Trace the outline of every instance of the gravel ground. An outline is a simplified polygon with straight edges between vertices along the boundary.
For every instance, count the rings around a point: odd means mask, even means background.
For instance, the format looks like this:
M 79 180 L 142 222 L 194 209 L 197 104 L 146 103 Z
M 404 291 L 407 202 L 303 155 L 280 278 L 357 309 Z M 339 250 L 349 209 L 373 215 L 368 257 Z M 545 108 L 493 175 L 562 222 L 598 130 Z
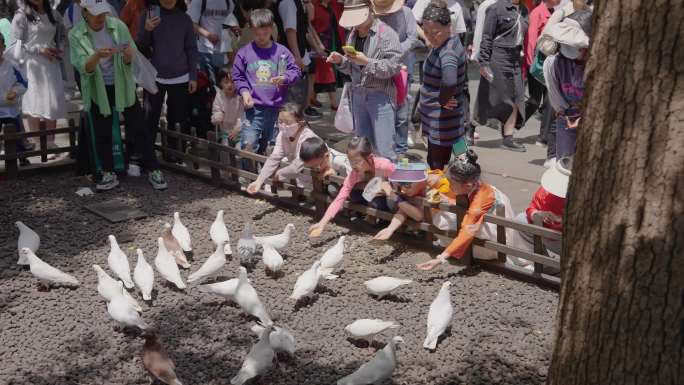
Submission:
M 412 268 L 413 263 L 428 258 L 428 254 L 396 243 L 369 245 L 370 235 L 331 225 L 321 239 L 311 243 L 305 233 L 312 218 L 182 176 L 167 174 L 170 186 L 167 192 L 154 192 L 144 179 L 125 180 L 115 191 L 81 199 L 73 193 L 87 182 L 66 173 L 2 183 L 0 190 L 0 320 L 0 384 L 148 384 L 148 377 L 140 359 L 143 341 L 139 334 L 115 332 L 104 302 L 96 291 L 96 275 L 90 265 L 97 263 L 107 270 L 107 234 L 115 234 L 129 257 L 131 268 L 135 267 L 134 247 L 140 247 L 151 264 L 156 254 L 156 240 L 165 221 L 172 222 L 172 211 L 179 211 L 193 238 L 192 272 L 214 251 L 207 231 L 218 209 L 226 210 L 226 222 L 234 247 L 245 221 L 254 221 L 256 235 L 278 234 L 288 222 L 297 226 L 294 241 L 284 251 L 284 275 L 276 279 L 267 276 L 260 262 L 248 275 L 276 322 L 294 332 L 298 351 L 294 358 L 281 357 L 280 365 L 258 381 L 262 384 L 331 384 L 371 358 L 365 343 L 349 340 L 343 327 L 361 317 L 394 320 L 402 325 L 397 331 L 407 342 L 398 349 L 398 366 L 390 384 L 544 384 L 552 346 L 557 293 L 483 271 L 452 266 L 425 273 Z M 186 384 L 228 384 L 255 340 L 248 328 L 255 323 L 233 304 L 200 292 L 192 284 L 185 292 L 169 288 L 157 275 L 153 303 L 144 304 L 143 318 L 159 331 L 160 339 L 176 363 L 178 376 Z M 21 220 L 41 234 L 41 247 L 37 255 L 47 262 L 76 276 L 83 285 L 76 289 L 59 287 L 40 292 L 30 272 L 17 265 L 15 220 Z M 346 259 L 340 279 L 322 282 L 312 301 L 298 308 L 288 299 L 297 277 L 340 236 L 347 234 Z M 455 311 L 451 329 L 432 353 L 422 348 L 429 305 L 446 279 L 453 283 L 451 291 Z M 85 203 L 109 200 L 116 197 L 147 212 L 147 219 L 113 225 L 79 207 Z M 382 275 L 409 278 L 415 282 L 398 290 L 395 295 L 378 300 L 366 294 L 363 281 Z M 231 259 L 221 273 L 224 278 L 237 277 L 238 261 Z M 374 347 L 381 348 L 392 335 L 379 335 Z M 142 305 L 139 291 L 132 292 Z

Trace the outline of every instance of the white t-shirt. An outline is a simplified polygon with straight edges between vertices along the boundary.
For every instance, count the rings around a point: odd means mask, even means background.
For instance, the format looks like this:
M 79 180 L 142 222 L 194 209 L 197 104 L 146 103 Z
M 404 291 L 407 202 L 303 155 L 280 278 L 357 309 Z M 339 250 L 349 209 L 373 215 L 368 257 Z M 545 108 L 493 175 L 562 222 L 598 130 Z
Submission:
M 283 30 L 286 31 L 289 29 L 297 30 L 297 9 L 294 0 L 284 0 L 279 4 L 278 9 L 283 25 Z M 303 60 L 304 65 L 309 65 L 311 61 L 308 51 L 303 53 L 302 62 Z M 306 6 L 302 3 L 305 14 L 307 10 Z M 299 47 L 301 52 L 301 47 Z
M 88 28 L 91 35 L 92 36 L 95 49 L 107 48 L 111 48 L 115 46 L 114 40 L 110 35 L 106 27 L 104 27 L 99 31 L 95 31 L 89 28 Z M 102 74 L 105 85 L 113 85 L 115 78 L 113 57 L 106 59 L 101 59 L 98 65 Z
M 222 39 L 223 23 L 226 19 L 228 15 L 233 13 L 234 8 L 234 4 L 232 0 L 228 0 L 228 8 L 225 0 L 206 0 L 206 7 L 203 14 L 201 14 L 202 0 L 192 0 L 188 8 L 187 13 L 194 23 L 198 24 L 211 33 L 219 36 L 219 39 Z M 199 36 L 198 52 L 203 53 L 223 53 L 229 51 L 223 51 L 220 43 L 215 46 L 206 37 Z
M 462 9 L 459 3 L 455 0 L 447 0 L 447 8 L 452 12 L 451 19 L 451 32 L 452 36 L 467 32 Z M 422 23 L 423 14 L 431 0 L 417 0 L 412 10 L 415 18 L 418 23 Z

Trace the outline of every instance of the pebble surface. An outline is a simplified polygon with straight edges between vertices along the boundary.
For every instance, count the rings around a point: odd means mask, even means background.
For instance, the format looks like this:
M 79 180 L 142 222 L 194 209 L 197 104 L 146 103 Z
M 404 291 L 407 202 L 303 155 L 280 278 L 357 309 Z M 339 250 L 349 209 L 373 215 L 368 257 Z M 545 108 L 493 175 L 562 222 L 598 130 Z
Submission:
M 376 318 L 397 321 L 402 327 L 376 337 L 374 346 L 381 349 L 395 331 L 407 342 L 398 349 L 398 366 L 390 383 L 397 385 L 500 384 L 544 384 L 552 349 L 558 293 L 481 270 L 450 266 L 429 272 L 418 271 L 413 265 L 430 257 L 428 253 L 394 242 L 375 245 L 368 234 L 330 224 L 321 238 L 311 242 L 306 234 L 313 218 L 180 175 L 166 173 L 170 188 L 164 192 L 153 191 L 144 177 L 123 179 L 120 187 L 111 192 L 80 198 L 74 192 L 88 183 L 84 179 L 65 173 L 5 182 L 0 190 L 0 339 L 0 385 L 149 384 L 148 377 L 140 359 L 144 341 L 136 332 L 117 332 L 96 289 L 97 278 L 91 264 L 100 264 L 109 274 L 107 234 L 115 234 L 133 269 L 136 263 L 135 248 L 140 248 L 151 265 L 156 255 L 156 242 L 165 222 L 173 223 L 173 212 L 178 210 L 193 239 L 192 269 L 181 271 L 185 280 L 215 250 L 208 233 L 218 209 L 225 209 L 225 221 L 234 247 L 246 221 L 253 221 L 255 235 L 278 234 L 288 222 L 296 226 L 292 243 L 280 252 L 285 260 L 280 276 L 269 276 L 260 261 L 248 275 L 276 323 L 293 332 L 298 349 L 294 358 L 280 356 L 280 364 L 257 383 L 266 384 L 332 384 L 371 358 L 366 342 L 350 340 L 343 327 L 360 318 Z M 142 318 L 157 330 L 160 340 L 176 364 L 178 376 L 184 384 L 228 385 L 255 339 L 249 329 L 255 322 L 235 305 L 199 291 L 193 283 L 184 292 L 170 287 L 155 273 L 155 291 L 151 303 L 144 303 L 137 288 L 130 291 L 143 307 Z M 16 220 L 21 220 L 42 237 L 38 257 L 74 276 L 83 284 L 77 289 L 58 287 L 42 292 L 28 270 L 16 264 Z M 288 299 L 297 277 L 342 236 L 347 234 L 344 264 L 337 280 L 322 280 L 312 299 L 296 304 Z M 451 294 L 455 312 L 450 328 L 433 353 L 422 348 L 428 310 L 443 281 L 452 281 Z M 83 209 L 83 205 L 117 198 L 148 213 L 145 219 L 112 224 Z M 380 301 L 367 294 L 363 281 L 383 275 L 414 280 Z M 219 274 L 222 280 L 237 277 L 239 261 L 233 256 Z

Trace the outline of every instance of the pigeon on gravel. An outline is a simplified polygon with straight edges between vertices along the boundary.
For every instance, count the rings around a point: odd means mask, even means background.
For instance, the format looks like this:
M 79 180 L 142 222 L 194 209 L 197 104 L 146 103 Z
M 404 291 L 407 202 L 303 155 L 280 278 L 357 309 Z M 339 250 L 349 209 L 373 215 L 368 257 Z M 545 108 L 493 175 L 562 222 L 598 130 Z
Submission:
M 269 337 L 269 340 L 272 348 L 277 352 L 284 352 L 290 355 L 293 355 L 295 351 L 295 340 L 293 335 L 288 331 L 284 329 L 274 325 Z M 265 328 L 262 325 L 256 324 L 251 327 L 251 331 L 258 336 L 260 336 Z
M 215 251 L 204 263 L 198 270 L 193 273 L 189 275 L 187 281 L 192 282 L 200 280 L 208 277 L 214 274 L 220 270 L 226 263 L 226 257 L 224 253 L 224 245 L 221 241 L 217 246 Z
M 137 327 L 143 330 L 150 328 L 144 321 L 136 310 L 125 297 L 123 293 L 125 290 L 122 282 L 117 282 L 119 289 L 108 304 L 107 307 L 108 312 L 111 318 L 124 327 Z
M 321 263 L 319 259 L 309 269 L 304 272 L 297 278 L 292 295 L 291 294 L 290 298 L 295 300 L 299 300 L 304 297 L 311 295 L 315 290 L 318 284 L 321 275 L 320 270 Z
M 190 268 L 190 264 L 187 259 L 184 253 L 179 241 L 173 236 L 172 231 L 172 226 L 168 223 L 164 223 L 164 229 L 161 235 L 164 240 L 166 249 L 170 254 L 174 256 L 176 263 L 184 268 Z
M 247 269 L 240 265 L 239 272 L 239 279 L 234 298 L 235 302 L 247 313 L 258 318 L 263 325 L 271 325 L 272 321 L 265 307 L 260 300 L 256 291 L 247 278 Z
M 325 252 L 321 258 L 321 275 L 327 279 L 336 279 L 338 276 L 331 273 L 342 264 L 343 260 L 344 252 L 344 246 L 345 236 L 341 236 L 338 240 L 336 244 Z
M 37 233 L 20 221 L 14 222 L 20 233 L 17 242 L 17 249 L 19 257 L 17 264 L 22 265 L 28 265 L 29 263 L 25 256 L 23 258 L 21 251 L 23 248 L 27 248 L 35 254 L 38 250 L 40 245 L 40 238 Z
M 79 286 L 80 284 L 76 278 L 69 274 L 65 273 L 58 269 L 48 264 L 37 257 L 33 251 L 25 247 L 20 250 L 20 255 L 27 260 L 30 267 L 30 271 L 34 277 L 36 277 L 44 286 L 49 287 L 50 283 L 63 284 L 68 285 Z
M 253 238 L 252 223 L 246 223 L 240 238 L 237 244 L 237 253 L 241 263 L 250 264 L 252 263 L 252 258 L 256 250 L 257 246 L 254 236 Z
M 391 277 L 386 276 L 382 276 L 366 281 L 364 283 L 367 288 L 368 292 L 375 295 L 380 299 L 394 290 L 403 285 L 407 285 L 413 282 L 412 280 L 402 279 Z
M 435 350 L 439 337 L 439 336 L 443 334 L 451 322 L 453 311 L 450 295 L 450 290 L 451 282 L 447 281 L 443 283 L 438 294 L 431 304 L 428 315 L 427 324 L 427 335 L 423 345 L 425 349 Z
M 392 321 L 386 321 L 379 319 L 359 319 L 346 326 L 345 329 L 354 339 L 366 339 L 368 342 L 368 349 L 372 351 L 372 344 L 374 336 L 383 332 L 389 329 L 399 328 L 400 325 Z
M 275 273 L 280 270 L 284 262 L 282 257 L 277 250 L 268 243 L 263 243 L 263 248 L 262 259 L 265 266 L 271 271 Z
M 257 243 L 261 245 L 267 244 L 271 246 L 276 250 L 280 250 L 286 247 L 289 243 L 291 239 L 292 233 L 296 227 L 291 223 L 286 225 L 282 233 L 280 234 L 270 236 L 258 237 L 254 237 Z
M 171 231 L 173 236 L 177 239 L 183 251 L 188 252 L 192 252 L 191 238 L 188 230 L 181 221 L 179 216 L 179 212 L 174 212 L 174 223 Z
M 395 336 L 382 350 L 378 351 L 374 357 L 368 362 L 364 364 L 351 374 L 337 381 L 337 385 L 357 385 L 378 384 L 391 377 L 391 376 L 397 365 L 396 356 L 396 348 L 399 343 L 404 343 L 403 337 Z
M 166 352 L 160 343 L 155 334 L 145 335 L 145 342 L 143 347 L 142 360 L 144 366 L 153 377 L 165 384 L 172 385 L 181 385 L 183 384 L 179 381 L 175 372 L 175 365 Z
M 234 297 L 239 283 L 239 278 L 234 278 L 225 281 L 213 283 L 209 284 L 199 285 L 199 290 L 203 292 L 208 293 L 219 295 L 227 300 L 234 301 Z
M 251 348 L 244 361 L 237 375 L 230 380 L 231 385 L 241 385 L 249 380 L 265 373 L 273 366 L 273 361 L 275 353 L 270 344 L 270 333 L 273 326 L 271 325 L 267 325 L 262 332 L 259 341 Z
M 210 228 L 210 236 L 215 245 L 224 244 L 224 253 L 228 255 L 232 254 L 230 243 L 230 239 L 228 231 L 225 225 L 224 218 L 224 210 L 219 210 L 215 220 L 212 224 Z
M 119 291 L 119 282 L 121 281 L 116 280 L 107 274 L 100 266 L 96 264 L 92 266 L 98 277 L 97 291 L 108 303 Z M 138 303 L 125 289 L 123 295 L 128 301 L 138 312 L 142 312 L 142 307 Z
M 120 248 L 114 235 L 109 235 L 108 237 L 110 244 L 110 252 L 108 256 L 108 264 L 112 272 L 124 283 L 125 287 L 129 289 L 134 287 L 134 284 L 131 278 L 129 262 L 125 253 Z
M 151 266 L 144 257 L 142 250 L 138 248 L 136 251 L 138 257 L 136 266 L 134 269 L 133 278 L 135 283 L 142 293 L 143 300 L 150 301 L 154 283 L 154 272 Z
M 164 279 L 175 284 L 180 289 L 185 289 L 186 286 L 182 279 L 179 269 L 173 257 L 165 248 L 163 239 L 160 237 L 158 240 L 158 252 L 154 262 L 156 269 Z

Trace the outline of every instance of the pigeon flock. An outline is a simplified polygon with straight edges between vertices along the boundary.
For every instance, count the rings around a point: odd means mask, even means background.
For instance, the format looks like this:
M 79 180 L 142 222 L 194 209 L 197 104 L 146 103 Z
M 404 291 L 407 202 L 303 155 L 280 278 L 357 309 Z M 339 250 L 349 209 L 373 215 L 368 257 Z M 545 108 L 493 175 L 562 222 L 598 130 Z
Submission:
M 158 248 L 153 267 L 146 259 L 141 249 L 136 249 L 137 260 L 132 276 L 128 256 L 120 247 L 114 234 L 108 236 L 110 248 L 106 263 L 111 275 L 98 264 L 91 265 L 97 276 L 97 291 L 107 304 L 107 313 L 120 331 L 140 329 L 145 340 L 142 361 L 151 376 L 167 384 L 182 385 L 175 373 L 175 365 L 159 341 L 154 326 L 145 322 L 143 309 L 132 294 L 139 289 L 142 300 L 150 304 L 154 296 L 156 274 L 179 290 L 194 290 L 218 296 L 235 303 L 246 313 L 258 320 L 251 330 L 258 338 L 245 357 L 239 370 L 230 381 L 231 384 L 243 384 L 270 371 L 279 352 L 293 356 L 295 352 L 295 336 L 282 325 L 276 325 L 248 277 L 247 267 L 254 266 L 259 260 L 257 252 L 261 248 L 261 260 L 269 273 L 276 276 L 286 262 L 279 252 L 290 244 L 295 227 L 288 223 L 282 233 L 268 236 L 254 236 L 252 223 L 246 223 L 236 247 L 240 267 L 236 278 L 211 283 L 211 278 L 221 273 L 232 253 L 230 237 L 224 221 L 224 211 L 220 209 L 209 229 L 209 234 L 216 250 L 198 267 L 191 266 L 185 254 L 192 252 L 192 240 L 189 229 L 182 223 L 178 212 L 174 213 L 173 225 L 165 223 L 157 242 Z M 40 245 L 40 236 L 22 222 L 15 222 L 19 232 L 17 244 L 20 265 L 28 265 L 31 273 L 44 288 L 54 285 L 79 287 L 80 283 L 76 278 L 46 263 L 37 256 Z M 335 280 L 344 261 L 345 237 L 341 236 L 320 258 L 298 276 L 289 298 L 296 303 L 313 295 L 321 279 Z M 405 342 L 401 336 L 393 335 L 384 347 L 354 372 L 338 380 L 337 385 L 352 385 L 375 384 L 391 377 L 397 365 L 397 345 Z M 424 349 L 435 350 L 440 336 L 449 328 L 453 312 L 449 289 L 452 282 L 445 281 L 429 309 Z M 377 319 L 359 319 L 343 328 L 353 339 L 366 340 L 371 351 L 374 338 L 384 333 L 393 333 L 401 326 L 393 321 Z M 364 282 L 368 293 L 380 299 L 401 286 L 412 284 L 411 280 L 381 276 Z M 191 270 L 184 282 L 180 269 Z

